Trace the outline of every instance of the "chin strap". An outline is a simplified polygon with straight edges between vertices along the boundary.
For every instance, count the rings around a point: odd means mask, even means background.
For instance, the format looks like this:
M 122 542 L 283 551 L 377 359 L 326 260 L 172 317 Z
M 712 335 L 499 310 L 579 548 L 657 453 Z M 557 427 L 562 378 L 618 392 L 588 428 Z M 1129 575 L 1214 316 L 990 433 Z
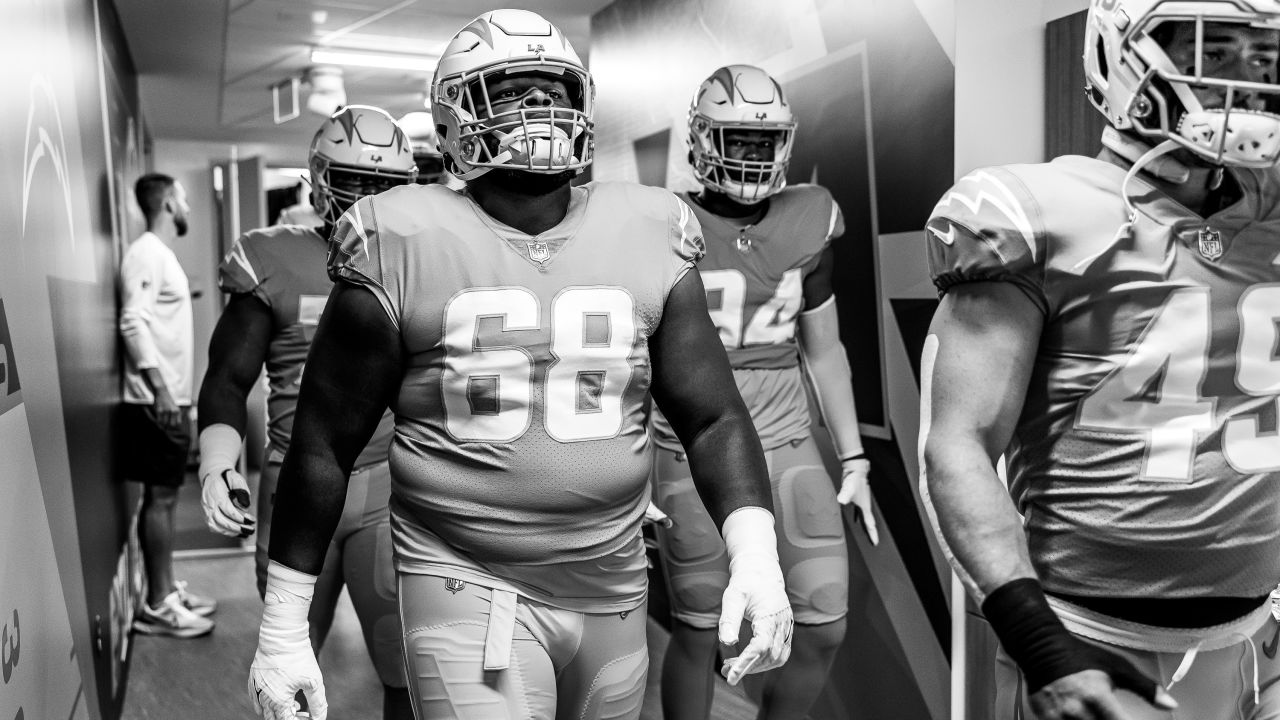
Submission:
M 1125 206 L 1127 221 L 1117 230 L 1116 240 L 1131 237 L 1133 225 L 1137 217 L 1137 211 L 1130 199 L 1128 187 L 1133 178 L 1145 167 L 1152 164 L 1157 160 L 1180 147 L 1179 143 L 1173 140 L 1166 140 L 1139 156 L 1125 175 L 1121 185 L 1120 192 Z

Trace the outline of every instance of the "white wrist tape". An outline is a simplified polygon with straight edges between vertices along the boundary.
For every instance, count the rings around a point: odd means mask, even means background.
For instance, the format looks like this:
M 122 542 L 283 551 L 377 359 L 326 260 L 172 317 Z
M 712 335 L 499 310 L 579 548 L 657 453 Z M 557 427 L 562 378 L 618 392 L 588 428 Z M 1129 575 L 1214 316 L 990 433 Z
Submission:
M 726 547 L 732 574 L 735 565 L 767 557 L 775 566 L 778 562 L 777 543 L 774 528 L 774 517 L 768 510 L 757 506 L 746 506 L 734 510 L 725 520 L 722 527 L 722 534 Z
M 200 463 L 199 480 L 203 483 L 205 475 L 217 469 L 236 468 L 241 451 L 242 441 L 240 434 L 230 425 L 219 423 L 208 426 L 200 432 L 198 441 L 201 462 Z
M 317 577 L 287 567 L 275 561 L 269 561 L 264 599 L 263 619 L 260 628 L 259 647 L 262 652 L 267 654 L 286 651 L 298 647 L 310 647 L 308 616 Z

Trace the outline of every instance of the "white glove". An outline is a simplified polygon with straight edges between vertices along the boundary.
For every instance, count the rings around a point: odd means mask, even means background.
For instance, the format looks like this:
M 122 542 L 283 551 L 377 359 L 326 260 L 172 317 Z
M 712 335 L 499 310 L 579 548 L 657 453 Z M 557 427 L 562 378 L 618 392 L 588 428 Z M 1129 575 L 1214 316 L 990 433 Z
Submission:
M 674 521 L 651 501 L 650 501 L 643 516 L 642 525 L 651 525 L 655 524 L 660 525 L 665 528 L 671 528 Z
M 266 720 L 293 720 L 300 708 L 294 697 L 299 690 L 303 691 L 311 718 L 315 720 L 326 720 L 328 707 L 322 677 L 309 637 L 308 613 L 317 578 L 271 561 L 268 568 L 264 607 L 258 645 L 249 673 L 248 690 L 256 711 Z
M 873 545 L 878 545 L 879 540 L 876 522 L 872 509 L 872 498 L 868 478 L 870 463 L 865 457 L 841 461 L 842 473 L 841 487 L 836 499 L 842 506 L 852 502 L 859 511 L 866 531 Z
M 246 512 L 250 505 L 250 495 L 247 482 L 235 469 L 240 454 L 241 440 L 236 430 L 227 424 L 214 424 L 202 430 L 199 436 L 200 464 L 198 472 L 201 488 L 201 502 L 208 528 L 216 533 L 233 537 L 246 537 L 254 531 L 256 520 L 251 513 Z
M 783 665 L 790 656 L 793 625 L 793 617 L 779 563 L 772 514 L 760 507 L 743 507 L 732 512 L 724 522 L 722 532 L 729 558 L 730 574 L 728 585 L 722 597 L 722 609 L 718 624 L 719 641 L 725 645 L 736 645 L 743 617 L 751 622 L 752 636 L 748 645 L 737 657 L 726 660 L 720 672 L 731 685 L 736 685 L 744 674 L 764 672 Z

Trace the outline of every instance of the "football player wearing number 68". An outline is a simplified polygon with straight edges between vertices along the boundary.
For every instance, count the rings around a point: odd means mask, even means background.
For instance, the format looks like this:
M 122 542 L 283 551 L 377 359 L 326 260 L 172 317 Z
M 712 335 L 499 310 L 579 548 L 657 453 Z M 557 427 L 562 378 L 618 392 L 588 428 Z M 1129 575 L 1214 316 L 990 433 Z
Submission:
M 643 422 L 650 392 L 686 446 L 699 490 L 728 545 L 732 571 L 722 621 L 736 631 L 745 614 L 753 636 L 731 667 L 734 677 L 779 666 L 789 655 L 792 617 L 778 562 L 765 458 L 706 307 L 705 292 L 693 265 L 703 253 L 700 226 L 685 204 L 665 190 L 624 183 L 569 184 L 592 160 L 594 82 L 560 31 L 536 13 L 499 9 L 476 18 L 454 37 L 439 62 L 430 97 L 448 169 L 468 184 L 459 192 L 439 184 L 402 187 L 356 202 L 337 224 L 329 266 L 336 283 L 313 341 L 273 514 L 268 591 L 296 600 L 296 611 L 264 616 L 249 685 L 269 718 L 288 711 L 297 688 L 316 696 L 324 688 L 305 634 L 305 606 L 342 506 L 348 470 L 387 406 L 396 413 L 390 509 L 409 686 L 417 718 L 638 718 L 647 671 L 645 554 L 639 527 L 648 503 L 652 453 Z
M 980 169 L 965 176 L 939 201 L 927 226 L 929 262 L 942 299 L 925 344 L 922 365 L 923 490 L 953 563 L 1000 638 L 996 718 L 1280 718 L 1280 663 L 1267 595 L 1280 579 L 1280 441 L 1276 423 L 1280 388 L 1280 186 L 1275 165 L 1280 154 L 1280 9 L 1273 1 L 1183 2 L 1094 0 L 1088 14 L 1084 55 L 1090 97 L 1111 123 L 1098 158 L 1066 156 L 1045 164 Z M 993 466 L 1002 452 L 1007 460 L 1008 491 Z
M 831 280 L 834 261 L 831 241 L 845 232 L 841 211 L 828 191 L 816 185 L 785 186 L 797 122 L 779 84 L 759 67 L 732 64 L 717 70 L 696 89 L 688 116 L 690 158 L 703 190 L 683 196 L 704 230 L 707 256 L 697 266 L 708 295 L 708 307 L 766 452 L 777 514 L 779 553 L 795 618 L 794 653 L 786 666 L 762 676 L 760 719 L 804 718 L 820 692 L 845 633 L 849 564 L 839 504 L 856 502 L 872 544 L 878 541 L 867 480 L 869 467 L 860 439 L 848 360 L 841 339 Z M 669 720 L 706 720 L 712 699 L 720 595 L 731 573 L 725 550 L 697 496 L 682 442 L 660 413 L 653 414 L 656 444 L 655 503 L 672 521 L 657 531 L 675 621 L 663 666 L 662 691 L 664 714 Z M 818 404 L 842 464 L 841 491 L 837 494 L 813 440 L 804 376 L 811 378 Z

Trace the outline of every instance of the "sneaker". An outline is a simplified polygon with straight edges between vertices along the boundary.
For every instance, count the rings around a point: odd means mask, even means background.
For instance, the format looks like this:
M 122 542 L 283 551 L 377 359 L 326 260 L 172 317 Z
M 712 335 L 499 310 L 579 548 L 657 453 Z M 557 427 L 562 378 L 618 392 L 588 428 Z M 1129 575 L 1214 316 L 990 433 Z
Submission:
M 134 632 L 152 635 L 162 635 L 181 638 L 192 638 L 207 634 L 214 629 L 214 621 L 197 615 L 185 608 L 176 590 L 164 598 L 158 608 L 153 608 L 144 602 L 133 624 Z
M 186 581 L 175 581 L 175 590 L 183 606 L 198 616 L 207 617 L 214 613 L 217 608 L 217 600 L 197 595 L 188 591 Z

